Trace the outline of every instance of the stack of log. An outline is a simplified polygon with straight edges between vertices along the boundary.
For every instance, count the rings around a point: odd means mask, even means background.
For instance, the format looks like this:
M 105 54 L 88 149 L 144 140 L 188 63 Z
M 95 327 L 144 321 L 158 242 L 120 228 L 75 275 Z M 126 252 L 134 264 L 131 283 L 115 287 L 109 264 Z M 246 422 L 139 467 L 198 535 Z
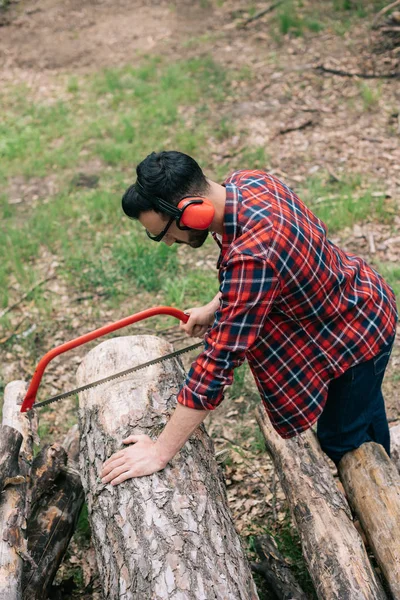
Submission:
M 21 415 L 19 403 L 25 394 L 27 387 L 24 381 L 14 381 L 6 387 L 4 398 L 2 424 L 0 431 L 0 520 L 2 535 L 0 541 L 0 600 L 46 600 L 54 578 L 73 534 L 80 511 L 84 502 L 84 496 L 80 475 L 77 469 L 77 462 L 79 450 L 79 431 L 77 426 L 73 427 L 65 438 L 63 445 L 56 443 L 44 447 L 34 457 L 34 444 L 39 442 L 37 435 L 37 420 L 33 411 Z
M 79 398 L 79 432 L 76 426 L 62 443 L 45 447 L 33 458 L 36 425 L 34 413 L 19 414 L 19 404 L 26 388 L 25 382 L 14 382 L 6 387 L 0 443 L 0 520 L 2 527 L 0 546 L 0 600 L 45 599 L 74 529 L 85 495 L 104 599 L 132 600 L 245 600 L 258 598 L 250 569 L 265 576 L 265 597 L 271 600 L 286 599 L 307 600 L 307 596 L 295 580 L 288 564 L 280 554 L 273 539 L 265 535 L 256 540 L 256 549 L 262 560 L 250 566 L 229 512 L 222 473 L 214 457 L 213 445 L 203 425 L 196 431 L 181 451 L 164 470 L 151 476 L 129 480 L 115 487 L 101 483 L 99 476 L 103 462 L 122 447 L 122 440 L 132 434 L 145 433 L 155 439 L 170 417 L 176 401 L 176 394 L 185 376 L 182 364 L 175 358 L 83 392 Z M 272 428 L 261 406 L 257 412 L 257 419 L 287 498 L 300 538 L 304 557 L 318 598 L 325 600 L 367 600 L 400 599 L 400 478 L 395 463 L 400 468 L 400 426 L 392 429 L 393 457 L 389 459 L 381 446 L 371 442 L 344 456 L 339 466 L 339 476 L 345 491 L 341 491 L 312 430 L 290 440 L 281 439 Z M 152 336 L 133 336 L 104 341 L 87 355 L 78 370 L 78 386 L 171 352 L 171 347 L 165 340 Z

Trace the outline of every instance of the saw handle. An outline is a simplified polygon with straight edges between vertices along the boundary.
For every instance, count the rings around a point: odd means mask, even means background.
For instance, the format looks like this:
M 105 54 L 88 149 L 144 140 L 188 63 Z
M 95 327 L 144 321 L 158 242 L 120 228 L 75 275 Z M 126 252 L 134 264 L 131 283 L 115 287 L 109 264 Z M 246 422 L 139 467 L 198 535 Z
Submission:
M 161 306 L 145 310 L 100 328 L 74 339 L 59 346 L 46 353 L 39 362 L 37 366 L 22 404 L 20 412 L 23 413 L 31 409 L 36 399 L 36 395 L 45 369 L 50 361 L 55 357 L 69 350 L 84 344 L 90 341 L 137 322 L 154 316 L 163 314 L 175 317 L 185 323 L 189 320 L 189 316 L 182 311 L 174 308 Z

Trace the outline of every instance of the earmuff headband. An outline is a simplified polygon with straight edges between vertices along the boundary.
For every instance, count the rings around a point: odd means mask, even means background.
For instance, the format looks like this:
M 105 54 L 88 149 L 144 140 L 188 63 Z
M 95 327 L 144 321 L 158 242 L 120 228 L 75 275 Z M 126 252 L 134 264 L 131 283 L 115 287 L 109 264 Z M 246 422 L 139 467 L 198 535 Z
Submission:
M 152 204 L 167 214 L 176 218 L 177 219 L 181 217 L 182 211 L 162 198 L 155 196 L 150 196 L 146 191 L 138 180 L 135 182 L 135 187 L 140 195 L 146 199 Z

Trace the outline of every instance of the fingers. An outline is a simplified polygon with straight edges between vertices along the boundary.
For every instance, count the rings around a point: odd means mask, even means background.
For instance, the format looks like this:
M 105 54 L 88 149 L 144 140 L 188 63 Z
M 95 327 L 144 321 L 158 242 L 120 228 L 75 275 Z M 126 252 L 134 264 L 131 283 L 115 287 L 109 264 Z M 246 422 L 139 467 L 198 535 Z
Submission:
M 121 465 L 121 466 L 113 468 L 111 472 L 107 475 L 102 478 L 102 483 L 106 483 L 104 484 L 111 482 L 113 486 L 114 485 L 116 484 L 116 478 L 117 480 L 119 475 L 126 474 L 130 471 L 131 467 L 125 463 Z M 128 477 L 127 475 L 126 480 Z
M 104 467 L 107 466 L 116 459 L 118 459 L 124 457 L 124 455 L 125 449 L 123 449 L 114 454 L 105 461 L 103 465 Z
M 195 337 L 203 337 L 208 328 L 207 326 L 201 325 L 195 325 L 193 328 L 192 332 L 192 336 Z
M 188 310 L 187 308 L 184 312 L 185 315 L 189 315 L 189 318 L 187 322 L 185 323 L 182 321 L 180 321 L 179 325 L 180 329 L 184 331 L 190 335 L 189 331 L 190 325 L 189 325 L 191 318 L 190 320 L 190 316 L 192 312 L 195 309 L 190 308 Z
M 195 328 L 197 327 L 201 327 L 203 326 L 197 324 L 196 312 L 191 312 L 196 310 L 194 309 L 188 309 L 185 313 L 190 315 L 188 321 L 185 323 L 181 322 L 180 324 L 180 328 L 184 331 L 190 336 L 194 336 L 198 335 L 198 334 L 194 332 Z
M 114 486 L 119 484 L 126 480 L 134 477 L 135 476 L 133 471 L 131 470 L 130 470 L 123 473 L 111 482 L 112 485 Z
M 139 435 L 131 435 L 127 438 L 123 439 L 122 441 L 124 444 L 135 443 L 139 441 L 141 437 L 142 438 L 147 436 L 144 435 L 143 434 Z

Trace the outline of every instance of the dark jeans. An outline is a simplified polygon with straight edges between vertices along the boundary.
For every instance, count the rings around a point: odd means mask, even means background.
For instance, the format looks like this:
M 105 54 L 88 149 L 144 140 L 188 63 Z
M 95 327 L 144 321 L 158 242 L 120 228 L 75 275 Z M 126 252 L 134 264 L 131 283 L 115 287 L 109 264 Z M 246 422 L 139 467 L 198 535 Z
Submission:
M 390 457 L 390 438 L 381 386 L 394 342 L 394 337 L 381 349 L 378 355 L 367 361 L 362 362 L 349 369 L 339 377 L 331 381 L 328 388 L 328 396 L 326 404 L 317 424 L 317 433 L 322 449 L 333 461 L 337 465 L 344 454 L 357 448 L 365 442 L 372 441 L 381 444 Z

